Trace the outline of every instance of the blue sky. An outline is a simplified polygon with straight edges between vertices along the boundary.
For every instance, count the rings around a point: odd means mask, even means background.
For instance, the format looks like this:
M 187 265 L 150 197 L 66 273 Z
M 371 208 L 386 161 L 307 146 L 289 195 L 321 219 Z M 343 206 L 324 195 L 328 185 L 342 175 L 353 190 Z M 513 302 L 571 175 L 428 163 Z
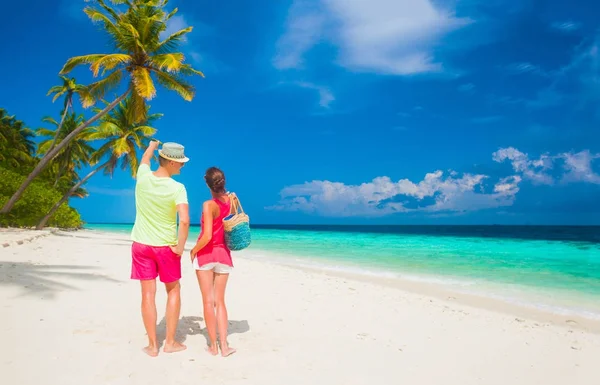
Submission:
M 205 168 L 216 164 L 226 172 L 229 189 L 237 192 L 254 223 L 523 224 L 600 224 L 600 21 L 600 3 L 589 1 L 467 0 L 356 0 L 187 2 L 171 0 L 170 5 L 180 7 L 171 29 L 195 26 L 183 49 L 188 61 L 207 75 L 193 81 L 198 93 L 191 103 L 159 87 L 157 97 L 150 102 L 152 111 L 165 114 L 155 125 L 158 139 L 183 143 L 191 160 L 177 179 L 187 185 L 193 221 L 198 222 L 202 203 L 209 195 L 202 178 Z M 0 49 L 2 59 L 0 105 L 35 129 L 46 114 L 58 117 L 60 101 L 53 104 L 45 92 L 58 82 L 58 72 L 68 57 L 109 51 L 106 36 L 82 14 L 83 0 L 30 0 L 5 4 L 9 17 L 0 27 L 4 39 Z M 99 175 L 88 182 L 89 198 L 71 201 L 87 222 L 132 222 L 135 215 L 132 178 L 119 170 L 112 179 Z M 91 80 L 88 69 L 81 67 L 73 73 L 81 84 Z

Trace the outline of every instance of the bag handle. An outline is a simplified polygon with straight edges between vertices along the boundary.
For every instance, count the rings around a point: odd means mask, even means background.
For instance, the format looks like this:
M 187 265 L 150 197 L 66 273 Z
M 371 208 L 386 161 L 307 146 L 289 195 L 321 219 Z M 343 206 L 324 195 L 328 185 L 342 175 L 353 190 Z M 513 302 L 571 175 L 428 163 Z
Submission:
M 238 214 L 238 208 L 239 208 L 241 213 L 245 213 L 244 212 L 243 208 L 239 199 L 235 193 L 229 193 L 228 195 L 230 199 L 231 204 L 231 208 L 234 209 L 234 213 L 237 214 Z

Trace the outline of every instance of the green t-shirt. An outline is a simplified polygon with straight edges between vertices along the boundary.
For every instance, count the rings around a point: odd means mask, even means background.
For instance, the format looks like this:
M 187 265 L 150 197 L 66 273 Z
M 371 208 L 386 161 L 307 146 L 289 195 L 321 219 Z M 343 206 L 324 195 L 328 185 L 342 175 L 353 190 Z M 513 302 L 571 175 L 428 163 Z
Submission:
M 131 235 L 131 240 L 145 245 L 156 246 L 177 245 L 177 204 L 188 204 L 186 189 L 184 185 L 169 177 L 156 177 L 147 164 L 141 164 L 138 169 L 135 192 L 136 208 L 136 219 Z

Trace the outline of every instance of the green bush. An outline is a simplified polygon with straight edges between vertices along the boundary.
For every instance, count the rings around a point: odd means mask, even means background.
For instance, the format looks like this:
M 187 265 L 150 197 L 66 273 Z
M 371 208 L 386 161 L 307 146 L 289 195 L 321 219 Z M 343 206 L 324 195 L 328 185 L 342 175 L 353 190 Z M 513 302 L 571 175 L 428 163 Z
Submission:
M 34 227 L 48 213 L 52 206 L 62 198 L 62 194 L 44 181 L 38 180 L 34 180 L 28 187 L 22 197 L 8 214 L 0 214 L 0 226 L 4 227 L 8 226 L 17 227 Z M 80 228 L 83 223 L 79 213 L 67 204 L 63 204 L 48 221 L 48 226 L 69 229 Z M 0 207 L 4 205 L 21 184 L 25 177 L 13 171 L 0 167 Z

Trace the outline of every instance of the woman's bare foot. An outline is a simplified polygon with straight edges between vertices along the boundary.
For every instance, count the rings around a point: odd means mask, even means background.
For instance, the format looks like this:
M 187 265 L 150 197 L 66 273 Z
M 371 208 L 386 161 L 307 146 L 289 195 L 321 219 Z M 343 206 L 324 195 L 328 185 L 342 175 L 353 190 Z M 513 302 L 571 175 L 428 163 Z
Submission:
M 214 356 L 216 356 L 218 353 L 218 348 L 215 344 L 214 346 L 209 346 L 204 349 L 210 354 Z
M 158 355 L 158 347 L 149 345 L 150 346 L 145 347 L 142 349 L 144 353 L 145 353 L 151 357 L 157 357 Z
M 186 345 L 176 342 L 175 342 L 171 344 L 165 344 L 164 349 L 163 349 L 165 353 L 174 353 L 182 351 L 187 349 Z
M 236 349 L 232 348 L 227 345 L 224 346 L 226 347 L 222 347 L 221 350 L 221 354 L 223 357 L 227 357 L 231 355 L 236 352 Z

